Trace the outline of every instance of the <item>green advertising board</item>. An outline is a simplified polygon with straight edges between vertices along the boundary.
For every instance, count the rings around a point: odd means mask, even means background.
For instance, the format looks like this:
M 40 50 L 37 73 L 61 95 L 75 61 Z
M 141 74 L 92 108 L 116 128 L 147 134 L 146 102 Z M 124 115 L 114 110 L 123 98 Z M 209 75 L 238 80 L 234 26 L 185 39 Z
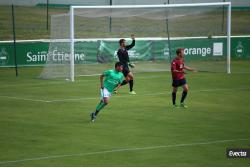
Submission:
M 160 60 L 171 59 L 175 54 L 175 50 L 178 48 L 185 48 L 186 59 L 195 60 L 204 60 L 212 58 L 225 58 L 227 49 L 226 44 L 226 38 L 191 38 L 183 39 L 179 38 L 170 40 L 170 46 L 171 50 L 169 52 L 169 42 L 166 40 L 152 40 L 148 39 L 146 40 L 140 39 L 136 40 L 136 46 L 128 52 L 131 60 L 134 61 Z M 75 63 L 77 64 L 92 63 L 99 62 L 103 63 L 117 60 L 116 52 L 119 47 L 118 40 L 111 41 L 109 40 L 99 40 L 95 41 L 80 41 L 75 43 Z M 55 55 L 55 58 L 60 58 L 60 49 L 49 50 L 49 40 L 37 40 L 35 41 L 19 41 L 16 43 L 17 55 L 17 62 L 18 66 L 41 66 L 45 64 L 49 54 Z M 250 58 L 250 36 L 246 36 L 242 37 L 231 37 L 231 59 L 243 59 Z M 13 43 L 9 41 L 2 41 L 0 44 L 0 67 L 14 67 L 14 60 Z

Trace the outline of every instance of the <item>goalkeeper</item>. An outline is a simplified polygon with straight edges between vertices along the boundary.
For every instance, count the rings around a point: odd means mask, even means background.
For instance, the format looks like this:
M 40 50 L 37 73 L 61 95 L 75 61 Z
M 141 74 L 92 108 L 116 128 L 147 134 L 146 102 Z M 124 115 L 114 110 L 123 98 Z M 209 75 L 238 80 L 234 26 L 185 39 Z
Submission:
M 96 111 L 91 113 L 91 121 L 94 122 L 98 113 L 100 112 L 100 110 L 104 108 L 108 103 L 110 97 L 115 89 L 117 90 L 120 87 L 124 77 L 122 73 L 123 67 L 122 63 L 118 62 L 115 65 L 115 69 L 113 70 L 108 70 L 104 71 L 102 75 L 100 77 L 101 96 L 101 100 L 99 104 L 96 107 Z M 105 77 L 105 81 L 104 79 Z
M 129 94 L 136 94 L 134 90 L 133 91 L 134 79 L 133 73 L 130 71 L 129 67 L 134 68 L 134 64 L 130 63 L 129 57 L 128 54 L 128 50 L 134 47 L 135 45 L 135 36 L 131 34 L 132 42 L 130 45 L 126 45 L 126 40 L 124 39 L 120 39 L 119 41 L 120 47 L 117 53 L 119 60 L 123 65 L 123 74 L 126 79 L 124 80 L 123 81 L 121 85 L 127 85 L 125 84 L 129 83 L 130 90 Z M 115 92 L 117 92 L 116 90 Z

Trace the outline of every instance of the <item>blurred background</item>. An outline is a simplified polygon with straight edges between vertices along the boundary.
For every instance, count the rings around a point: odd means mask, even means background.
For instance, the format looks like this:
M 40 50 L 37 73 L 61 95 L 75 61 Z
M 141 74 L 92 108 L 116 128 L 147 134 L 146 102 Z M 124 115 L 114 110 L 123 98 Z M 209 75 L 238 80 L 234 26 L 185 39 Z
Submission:
M 51 15 L 65 13 L 69 12 L 69 6 L 72 5 L 139 5 L 159 4 L 190 3 L 194 3 L 217 2 L 219 1 L 224 2 L 229 0 L 168 0 L 106 0 L 70 0 L 72 1 L 64 0 L 2 0 L 0 2 L 0 40 L 13 40 L 13 31 L 12 26 L 14 22 L 15 26 L 15 34 L 17 40 L 32 39 L 50 39 L 50 21 Z M 250 23 L 249 19 L 250 15 L 250 1 L 242 0 L 231 0 L 233 9 L 232 14 L 232 35 L 246 35 L 250 34 Z M 12 15 L 12 3 L 14 10 L 13 17 Z

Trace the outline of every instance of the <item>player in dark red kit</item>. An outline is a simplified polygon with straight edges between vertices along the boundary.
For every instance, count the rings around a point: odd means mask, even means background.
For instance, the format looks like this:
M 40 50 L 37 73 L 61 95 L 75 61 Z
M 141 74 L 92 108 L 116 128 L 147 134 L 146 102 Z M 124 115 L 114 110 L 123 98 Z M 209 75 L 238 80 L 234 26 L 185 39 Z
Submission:
M 185 77 L 185 71 L 183 70 L 194 71 L 192 72 L 197 71 L 194 69 L 184 65 L 184 49 L 180 48 L 176 50 L 176 58 L 172 61 L 171 65 L 172 79 L 173 80 L 172 85 L 173 89 L 172 94 L 172 100 L 174 107 L 178 107 L 178 105 L 176 103 L 176 94 L 179 86 L 180 88 L 180 85 L 183 89 L 182 95 L 180 103 L 180 107 L 187 108 L 187 107 L 184 103 L 184 101 L 187 95 L 188 91 L 188 86 Z

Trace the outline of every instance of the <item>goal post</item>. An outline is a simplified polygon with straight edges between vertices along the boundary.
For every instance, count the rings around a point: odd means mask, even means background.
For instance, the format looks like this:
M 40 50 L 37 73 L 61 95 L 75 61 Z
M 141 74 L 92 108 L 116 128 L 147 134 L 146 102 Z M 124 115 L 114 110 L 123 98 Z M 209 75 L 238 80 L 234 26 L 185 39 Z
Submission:
M 52 40 L 64 39 L 67 41 L 63 50 L 69 49 L 69 61 L 65 61 L 59 66 L 53 66 L 53 62 L 48 62 L 49 66 L 45 66 L 41 76 L 56 78 L 52 71 L 60 72 L 60 69 L 54 69 L 60 67 L 67 66 L 65 74 L 70 75 L 64 77 L 71 81 L 75 81 L 75 76 L 79 76 L 79 71 L 84 72 L 80 75 L 88 74 L 87 75 L 97 74 L 107 67 L 112 68 L 112 64 L 118 59 L 115 56 L 115 50 L 119 49 L 118 41 L 109 41 L 108 39 L 128 38 L 130 34 L 136 33 L 136 37 L 147 39 L 148 43 L 141 42 L 145 47 L 139 48 L 141 55 L 137 56 L 137 51 L 132 50 L 130 54 L 132 54 L 132 60 L 138 61 L 138 65 L 135 69 L 135 72 L 139 72 L 143 68 L 153 71 L 169 70 L 170 59 L 167 52 L 174 54 L 174 48 L 168 50 L 168 46 L 171 41 L 171 48 L 174 37 L 194 38 L 195 37 L 207 37 L 207 41 L 211 43 L 209 40 L 216 36 L 226 36 L 225 45 L 220 48 L 223 52 L 223 57 L 215 56 L 204 59 L 204 66 L 212 66 L 203 71 L 213 71 L 214 62 L 218 63 L 225 62 L 225 72 L 231 73 L 230 63 L 231 53 L 231 2 L 220 2 L 216 3 L 201 3 L 179 4 L 147 5 L 124 5 L 102 6 L 70 6 L 70 12 L 60 21 L 54 21 L 56 25 L 51 24 L 51 33 L 58 33 L 52 36 Z M 84 53 L 85 63 L 76 64 L 76 54 L 79 58 L 79 50 L 85 52 L 86 47 L 96 50 L 96 59 Z M 226 32 L 221 32 L 221 20 L 219 16 L 222 10 L 226 9 L 226 22 L 227 26 L 225 28 Z M 64 37 L 60 37 L 61 28 L 64 27 L 64 31 L 68 30 L 68 35 L 64 35 Z M 168 18 L 170 38 L 166 32 L 166 21 Z M 175 47 L 185 47 L 184 42 L 179 42 Z M 195 55 L 187 57 L 187 61 L 192 62 L 192 58 L 196 59 Z M 157 40 L 152 40 L 153 38 L 162 39 L 163 42 L 157 43 Z M 54 48 L 59 50 L 61 43 L 57 48 L 55 43 Z M 160 48 L 161 52 L 156 52 L 157 48 Z M 112 25 L 110 25 L 110 18 L 112 18 Z M 107 51 L 112 48 L 112 53 Z M 138 44 L 137 41 L 135 49 L 137 49 Z M 101 56 L 97 54 L 103 52 Z M 92 46 L 89 46 L 93 40 Z M 48 69 L 52 66 L 52 70 Z M 156 64 L 157 61 L 161 63 Z M 140 64 L 143 66 L 141 69 Z M 199 57 L 199 61 L 202 61 Z M 55 20 L 58 18 L 54 17 Z
M 227 18 L 228 16 L 227 21 L 227 73 L 230 74 L 231 72 L 231 2 L 227 2 L 228 11 Z
M 70 57 L 71 57 L 70 60 L 70 79 L 73 83 L 75 79 L 73 78 L 75 77 L 74 70 L 75 72 L 74 65 L 75 65 L 74 62 L 74 44 L 75 40 L 74 39 L 74 8 L 76 7 L 72 6 L 70 8 L 70 54 L 71 52 Z

